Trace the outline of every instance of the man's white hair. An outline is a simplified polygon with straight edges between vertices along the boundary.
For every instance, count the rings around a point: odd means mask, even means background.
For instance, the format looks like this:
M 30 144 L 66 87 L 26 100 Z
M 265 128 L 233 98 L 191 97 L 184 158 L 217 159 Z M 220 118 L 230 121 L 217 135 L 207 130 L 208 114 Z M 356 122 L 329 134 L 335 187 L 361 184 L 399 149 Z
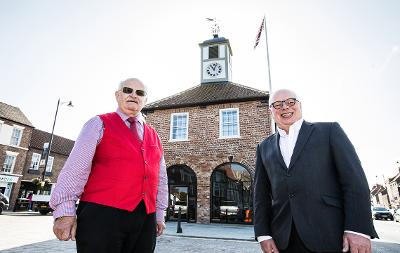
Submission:
M 129 78 L 125 80 L 120 82 L 118 88 L 118 90 L 121 90 L 124 86 L 127 83 L 132 82 L 136 82 L 141 83 L 144 87 L 145 91 L 147 91 L 147 87 L 140 79 L 136 78 Z

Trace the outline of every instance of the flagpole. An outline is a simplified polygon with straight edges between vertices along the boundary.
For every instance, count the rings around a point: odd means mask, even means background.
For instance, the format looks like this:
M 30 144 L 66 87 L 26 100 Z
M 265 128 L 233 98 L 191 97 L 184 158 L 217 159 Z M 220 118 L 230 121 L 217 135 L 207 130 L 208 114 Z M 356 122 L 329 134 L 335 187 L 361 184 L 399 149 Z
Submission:
M 272 86 L 270 70 L 270 63 L 269 56 L 268 41 L 267 30 L 265 14 L 264 17 L 264 26 L 265 36 L 266 46 L 268 71 L 269 90 L 269 101 L 271 98 L 272 90 Z M 271 134 L 274 134 L 276 131 L 276 125 L 271 114 Z
M 268 45 L 268 39 L 267 32 L 266 19 L 264 14 L 264 27 L 266 43 L 267 58 L 268 72 L 269 88 L 269 92 L 271 96 L 272 90 L 271 78 L 270 69 L 269 52 Z

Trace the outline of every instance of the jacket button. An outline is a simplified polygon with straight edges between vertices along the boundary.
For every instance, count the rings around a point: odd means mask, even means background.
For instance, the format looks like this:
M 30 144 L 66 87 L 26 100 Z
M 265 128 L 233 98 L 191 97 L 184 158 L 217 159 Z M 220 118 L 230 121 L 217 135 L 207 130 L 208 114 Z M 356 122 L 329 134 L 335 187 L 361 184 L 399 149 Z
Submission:
M 146 192 L 141 193 L 144 195 L 146 195 Z
M 144 179 L 147 180 L 149 178 L 146 176 L 144 176 Z
M 291 174 L 289 173 L 286 174 L 287 177 L 291 177 Z
M 147 160 L 145 160 L 144 163 L 147 164 Z
M 289 198 L 293 198 L 295 195 L 296 194 L 290 193 L 289 196 Z

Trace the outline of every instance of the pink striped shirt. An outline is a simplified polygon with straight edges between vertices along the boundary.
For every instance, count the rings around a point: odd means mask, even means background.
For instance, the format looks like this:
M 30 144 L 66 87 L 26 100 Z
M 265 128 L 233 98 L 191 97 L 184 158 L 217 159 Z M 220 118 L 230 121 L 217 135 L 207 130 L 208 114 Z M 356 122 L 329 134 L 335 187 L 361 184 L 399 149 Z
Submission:
M 97 145 L 101 140 L 103 133 L 103 123 L 99 116 L 95 116 L 85 123 L 65 164 L 58 178 L 56 186 L 53 191 L 51 196 L 50 205 L 53 210 L 53 218 L 64 216 L 76 216 L 75 204 L 81 195 L 88 179 L 91 169 L 92 162 L 96 149 Z M 156 202 L 156 213 L 157 221 L 161 222 L 164 221 L 164 211 L 167 207 L 168 203 L 168 182 L 165 161 L 163 156 L 160 162 L 159 183 Z M 143 140 L 144 129 L 143 125 L 145 121 L 141 113 L 137 117 L 137 128 L 139 137 Z M 116 111 L 129 128 L 128 117 L 118 109 Z

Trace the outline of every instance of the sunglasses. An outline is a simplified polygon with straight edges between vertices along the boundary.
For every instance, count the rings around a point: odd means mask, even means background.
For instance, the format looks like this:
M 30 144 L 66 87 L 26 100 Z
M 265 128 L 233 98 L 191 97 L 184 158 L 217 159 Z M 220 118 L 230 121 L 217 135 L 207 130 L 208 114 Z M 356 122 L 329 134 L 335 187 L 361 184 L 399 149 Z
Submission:
M 147 95 L 147 92 L 144 90 L 135 90 L 129 87 L 123 87 L 122 90 L 123 93 L 128 94 L 132 94 L 134 91 L 137 96 L 141 96 L 142 97 Z

